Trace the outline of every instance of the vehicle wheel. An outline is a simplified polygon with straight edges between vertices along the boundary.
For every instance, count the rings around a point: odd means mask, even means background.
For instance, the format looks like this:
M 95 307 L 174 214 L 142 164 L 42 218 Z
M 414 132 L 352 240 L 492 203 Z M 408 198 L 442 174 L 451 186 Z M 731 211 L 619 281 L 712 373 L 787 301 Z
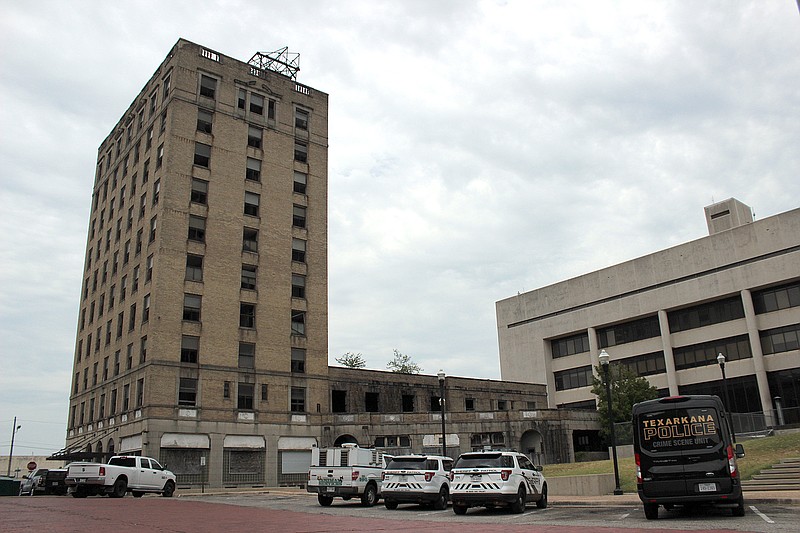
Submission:
M 658 505 L 650 503 L 643 503 L 644 514 L 648 520 L 654 520 L 658 518 Z
M 449 491 L 447 485 L 443 485 L 440 489 L 438 498 L 433 504 L 433 508 L 436 510 L 445 510 L 448 505 L 449 495 Z
M 384 503 L 385 507 L 389 510 L 393 510 L 397 509 L 398 505 L 398 502 L 389 500 L 385 500 Z
M 113 498 L 120 498 L 124 497 L 127 490 L 127 482 L 125 478 L 119 477 L 115 482 L 112 488 L 112 492 L 108 495 Z
M 327 496 L 322 494 L 318 494 L 318 501 L 321 506 L 329 506 L 331 505 L 333 501 L 333 497 L 331 496 Z
M 361 498 L 361 502 L 363 506 L 370 507 L 374 506 L 378 500 L 377 487 L 371 483 L 366 486 L 364 493 Z
M 141 491 L 132 491 L 132 493 L 133 497 L 138 498 L 140 498 L 145 494 Z
M 536 503 L 537 508 L 542 509 L 547 508 L 548 504 L 548 490 L 546 482 L 542 487 L 541 497 Z
M 518 490 L 517 496 L 513 503 L 512 503 L 510 507 L 512 512 L 517 514 L 523 513 L 525 511 L 526 501 L 526 492 L 525 487 L 521 485 Z
M 171 481 L 167 481 L 165 485 L 161 494 L 164 497 L 168 497 L 166 498 L 172 497 L 175 491 L 175 484 L 170 480 Z
M 744 503 L 743 496 L 740 495 L 739 500 L 738 498 L 737 505 L 732 510 L 732 516 L 739 517 L 743 517 L 745 514 L 745 507 Z
M 456 515 L 465 515 L 468 509 L 466 505 L 460 504 L 455 504 L 454 502 L 453 506 L 453 510 Z

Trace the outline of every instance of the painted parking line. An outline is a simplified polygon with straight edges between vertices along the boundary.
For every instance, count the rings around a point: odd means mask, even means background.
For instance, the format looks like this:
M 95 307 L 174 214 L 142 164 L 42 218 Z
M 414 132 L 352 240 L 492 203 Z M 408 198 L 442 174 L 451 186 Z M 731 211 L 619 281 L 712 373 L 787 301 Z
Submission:
M 766 515 L 758 510 L 756 507 L 751 505 L 750 509 L 759 516 L 766 522 L 772 524 L 776 523 Z

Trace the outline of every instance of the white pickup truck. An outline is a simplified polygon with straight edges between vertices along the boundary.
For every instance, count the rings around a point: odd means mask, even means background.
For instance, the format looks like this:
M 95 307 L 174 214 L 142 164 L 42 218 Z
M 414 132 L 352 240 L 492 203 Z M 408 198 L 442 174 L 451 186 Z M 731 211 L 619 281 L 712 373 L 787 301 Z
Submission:
M 84 462 L 75 462 L 68 465 L 65 482 L 68 487 L 68 491 L 73 497 L 82 498 L 92 495 L 107 494 L 111 497 L 118 498 L 124 497 L 127 492 L 132 492 L 134 497 L 142 497 L 146 492 L 159 493 L 165 497 L 171 497 L 175 491 L 176 481 L 175 474 L 161 466 L 155 459 L 137 456 L 115 456 L 110 458 L 107 464 Z
M 363 506 L 375 506 L 380 496 L 383 470 L 391 457 L 377 450 L 360 448 L 354 444 L 346 444 L 341 447 L 325 448 L 313 448 L 311 465 L 308 478 L 307 491 L 318 495 L 318 503 L 323 506 L 330 506 L 336 496 L 347 500 L 359 496 Z

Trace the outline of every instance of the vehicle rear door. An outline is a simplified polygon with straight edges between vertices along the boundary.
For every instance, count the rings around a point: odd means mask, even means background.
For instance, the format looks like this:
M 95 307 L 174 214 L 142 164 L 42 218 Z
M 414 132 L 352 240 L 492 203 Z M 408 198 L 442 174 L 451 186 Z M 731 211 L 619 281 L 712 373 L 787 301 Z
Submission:
M 643 483 L 644 497 L 678 497 L 698 494 L 702 492 L 730 492 L 730 478 L 727 474 L 727 458 L 718 413 L 714 407 L 669 407 L 639 414 L 637 422 L 640 467 Z

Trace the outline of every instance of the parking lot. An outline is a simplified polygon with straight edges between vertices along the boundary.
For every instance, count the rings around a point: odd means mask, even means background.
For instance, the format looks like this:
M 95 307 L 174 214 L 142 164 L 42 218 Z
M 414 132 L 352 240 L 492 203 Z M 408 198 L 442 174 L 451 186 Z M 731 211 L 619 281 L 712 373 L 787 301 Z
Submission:
M 544 511 L 531 506 L 522 514 L 512 514 L 502 510 L 470 509 L 466 516 L 456 516 L 451 509 L 436 511 L 416 505 L 401 505 L 397 510 L 389 511 L 381 505 L 366 509 L 356 501 L 345 502 L 337 499 L 331 507 L 320 507 L 314 496 L 297 491 L 273 491 L 269 493 L 185 494 L 170 499 L 153 496 L 136 499 L 129 496 L 122 499 L 95 497 L 81 499 L 59 496 L 13 497 L 0 498 L 0 531 L 46 531 L 54 533 L 91 530 L 127 532 L 158 531 L 227 532 L 266 530 L 284 533 L 350 531 L 359 532 L 378 531 L 435 533 L 456 530 L 460 533 L 499 532 L 514 533 L 531 530 L 533 524 L 537 531 L 548 533 L 568 533 L 574 531 L 676 531 L 680 530 L 794 532 L 800 530 L 800 507 L 791 504 L 759 503 L 742 518 L 732 518 L 728 510 L 661 511 L 659 521 L 647 521 L 639 504 L 591 505 L 560 504 L 556 498 Z

